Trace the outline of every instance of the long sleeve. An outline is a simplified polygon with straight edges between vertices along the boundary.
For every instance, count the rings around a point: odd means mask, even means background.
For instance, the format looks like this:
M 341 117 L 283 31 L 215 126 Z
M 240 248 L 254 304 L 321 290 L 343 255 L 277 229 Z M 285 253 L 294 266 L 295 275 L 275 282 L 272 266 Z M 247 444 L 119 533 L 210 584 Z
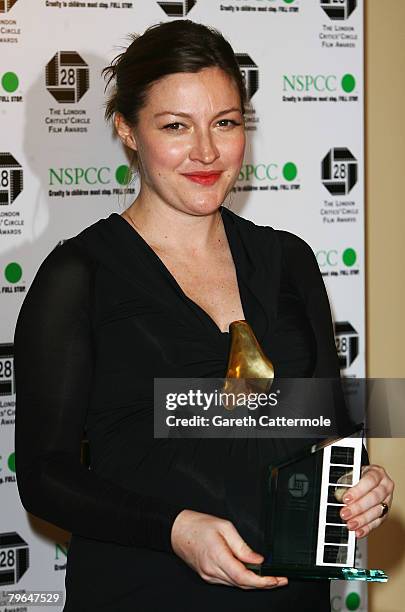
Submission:
M 339 363 L 335 344 L 331 314 L 329 302 L 324 283 L 313 251 L 306 242 L 294 234 L 283 231 L 282 235 L 284 256 L 286 260 L 286 266 L 291 279 L 291 283 L 296 289 L 305 305 L 306 314 L 311 324 L 316 343 L 316 358 L 313 376 L 321 378 L 326 377 L 334 378 L 340 376 Z
M 340 370 L 334 335 L 330 304 L 322 276 L 315 256 L 311 248 L 305 241 L 294 234 L 282 230 L 283 251 L 285 255 L 287 268 L 291 277 L 291 282 L 296 288 L 305 305 L 306 314 L 311 324 L 316 343 L 316 356 L 313 377 L 320 378 L 340 379 Z M 363 445 L 362 464 L 369 464 L 369 457 L 366 449 Z M 343 431 L 348 426 L 345 414 L 340 425 Z M 343 406 L 345 405 L 343 398 L 338 398 L 338 402 Z M 341 388 L 339 384 L 339 396 Z
M 159 499 L 141 496 L 102 478 L 80 463 L 80 452 L 91 391 L 95 355 L 93 345 L 91 320 L 93 263 L 82 248 L 72 238 L 51 252 L 41 265 L 24 301 L 18 317 L 15 333 L 16 412 L 15 438 L 17 483 L 22 503 L 26 510 L 69 531 L 85 537 L 172 552 L 170 539 L 171 527 L 176 516 L 183 508 Z

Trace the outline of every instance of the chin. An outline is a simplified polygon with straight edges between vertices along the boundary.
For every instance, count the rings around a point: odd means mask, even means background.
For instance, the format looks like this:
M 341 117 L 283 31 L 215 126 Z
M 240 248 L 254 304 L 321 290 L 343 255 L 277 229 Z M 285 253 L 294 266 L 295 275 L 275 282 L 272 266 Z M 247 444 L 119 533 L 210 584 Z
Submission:
M 210 196 L 200 200 L 194 200 L 194 203 L 191 199 L 188 203 L 189 207 L 191 203 L 192 208 L 202 210 L 207 212 L 213 212 L 218 209 L 224 201 L 227 193 L 222 193 L 222 189 L 220 193 L 214 193 Z
M 216 212 L 220 207 L 222 203 L 222 201 L 215 200 L 215 201 L 200 203 L 194 204 L 196 205 L 191 206 L 192 210 L 194 210 L 202 214 L 212 214 Z

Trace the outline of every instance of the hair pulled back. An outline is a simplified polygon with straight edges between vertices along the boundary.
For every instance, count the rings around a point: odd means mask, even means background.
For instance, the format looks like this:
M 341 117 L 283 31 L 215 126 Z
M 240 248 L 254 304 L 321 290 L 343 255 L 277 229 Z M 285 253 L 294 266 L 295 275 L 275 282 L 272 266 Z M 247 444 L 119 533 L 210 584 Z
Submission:
M 205 68 L 220 67 L 233 81 L 239 90 L 242 112 L 244 113 L 247 98 L 245 84 L 236 57 L 230 44 L 217 29 L 188 20 L 176 20 L 152 25 L 142 35 L 134 34 L 130 35 L 132 42 L 124 52 L 115 57 L 111 64 L 103 69 L 102 73 L 106 81 L 106 89 L 112 81 L 116 83 L 106 103 L 105 118 L 109 121 L 117 111 L 121 114 L 129 125 L 136 126 L 139 112 L 146 102 L 148 91 L 153 83 L 166 76 L 180 72 L 195 73 Z

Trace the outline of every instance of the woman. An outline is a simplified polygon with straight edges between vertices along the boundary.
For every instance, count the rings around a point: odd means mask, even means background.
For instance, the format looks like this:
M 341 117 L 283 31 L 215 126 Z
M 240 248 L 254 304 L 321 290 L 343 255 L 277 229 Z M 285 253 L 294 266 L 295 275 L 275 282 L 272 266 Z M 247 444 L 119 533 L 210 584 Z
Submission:
M 282 578 L 256 576 L 242 564 L 262 562 L 263 538 L 256 519 L 260 515 L 259 468 L 288 451 L 287 441 L 153 439 L 153 377 L 224 377 L 230 345 L 229 322 L 246 319 L 280 376 L 340 376 L 327 297 L 312 250 L 299 237 L 245 220 L 221 206 L 236 181 L 244 155 L 244 86 L 232 49 L 218 32 L 185 19 L 151 27 L 105 70 L 117 84 L 106 108 L 124 145 L 135 153 L 141 180 L 140 194 L 126 211 L 98 221 L 50 253 L 41 266 L 21 309 L 15 334 L 17 393 L 16 436 L 17 480 L 24 508 L 72 532 L 67 564 L 65 612 L 186 610 L 279 611 L 289 605 L 313 612 L 329 610 L 329 582 L 296 582 Z M 359 483 L 351 489 L 352 499 L 346 509 L 353 516 L 348 524 L 361 537 L 381 523 L 382 503 L 391 504 L 393 485 L 382 467 L 367 466 Z M 80 464 L 80 443 L 85 432 L 90 444 L 91 470 Z

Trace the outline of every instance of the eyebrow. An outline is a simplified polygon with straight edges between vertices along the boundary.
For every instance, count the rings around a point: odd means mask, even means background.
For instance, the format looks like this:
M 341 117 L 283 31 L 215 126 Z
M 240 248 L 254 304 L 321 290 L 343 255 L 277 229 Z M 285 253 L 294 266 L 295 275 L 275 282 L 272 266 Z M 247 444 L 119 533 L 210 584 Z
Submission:
M 155 114 L 153 118 L 168 114 L 190 118 L 191 116 L 190 114 L 182 112 L 178 112 L 167 110 Z M 221 115 L 232 112 L 236 111 L 240 113 L 242 113 L 241 109 L 238 107 L 234 107 L 226 109 L 225 109 L 216 114 L 214 117 L 215 118 Z

